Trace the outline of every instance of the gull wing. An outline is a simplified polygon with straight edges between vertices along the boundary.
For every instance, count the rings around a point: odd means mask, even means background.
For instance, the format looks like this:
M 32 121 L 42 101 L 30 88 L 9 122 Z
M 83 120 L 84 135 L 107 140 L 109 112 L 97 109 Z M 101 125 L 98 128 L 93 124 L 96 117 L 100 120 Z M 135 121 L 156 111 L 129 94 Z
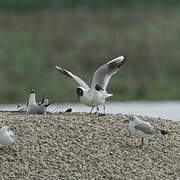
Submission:
M 30 114 L 44 114 L 46 111 L 46 107 L 42 105 L 37 105 L 39 104 L 35 105 L 32 105 L 27 108 L 27 113 Z
M 56 66 L 54 67 L 66 76 L 70 78 L 75 80 L 77 83 L 77 84 L 86 89 L 89 89 L 89 86 L 80 78 L 69 71 L 62 68 L 58 66 Z
M 119 71 L 120 67 L 126 60 L 127 59 L 123 56 L 120 56 L 116 58 L 101 66 L 97 69 L 93 76 L 92 82 L 91 89 L 94 89 L 97 83 L 103 90 L 106 90 L 106 88 L 112 76 L 113 75 Z
M 137 131 L 140 131 L 146 134 L 147 134 L 151 135 L 155 133 L 155 131 L 154 127 L 149 124 L 144 123 L 140 123 L 134 126 Z

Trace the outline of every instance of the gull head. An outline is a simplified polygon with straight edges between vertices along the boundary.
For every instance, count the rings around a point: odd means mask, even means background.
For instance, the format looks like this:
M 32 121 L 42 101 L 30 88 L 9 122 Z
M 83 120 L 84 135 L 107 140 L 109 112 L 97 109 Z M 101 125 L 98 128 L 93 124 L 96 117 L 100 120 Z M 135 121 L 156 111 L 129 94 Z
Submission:
M 128 118 L 123 121 L 123 123 L 129 123 L 130 124 L 135 122 L 135 115 L 134 114 L 130 114 Z
M 136 121 L 137 117 L 133 114 L 131 116 L 130 114 L 129 121 L 129 122 Z
M 30 92 L 30 94 L 35 94 L 35 92 L 33 88 Z
M 129 121 L 130 122 L 135 122 L 139 121 L 139 119 L 136 115 L 132 114 L 131 116 L 130 114 Z
M 79 86 L 76 90 L 76 93 L 78 97 L 83 96 L 84 93 L 82 88 L 80 87 Z

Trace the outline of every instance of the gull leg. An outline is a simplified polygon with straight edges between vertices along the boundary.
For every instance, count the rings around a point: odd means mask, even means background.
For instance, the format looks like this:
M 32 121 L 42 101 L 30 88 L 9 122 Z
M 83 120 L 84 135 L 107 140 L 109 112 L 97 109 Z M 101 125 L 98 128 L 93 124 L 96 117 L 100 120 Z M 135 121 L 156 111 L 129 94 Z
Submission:
M 99 116 L 105 116 L 105 105 L 103 105 L 103 113 L 100 113 Z
M 103 111 L 104 109 L 103 115 L 105 115 L 105 111 L 106 109 L 104 104 L 103 106 Z
M 144 138 L 142 136 L 141 142 L 141 146 L 145 145 L 144 144 Z
M 94 114 L 99 114 L 99 107 L 97 105 L 96 109 L 96 113 Z
M 90 114 L 91 114 L 94 108 L 93 106 L 90 112 Z

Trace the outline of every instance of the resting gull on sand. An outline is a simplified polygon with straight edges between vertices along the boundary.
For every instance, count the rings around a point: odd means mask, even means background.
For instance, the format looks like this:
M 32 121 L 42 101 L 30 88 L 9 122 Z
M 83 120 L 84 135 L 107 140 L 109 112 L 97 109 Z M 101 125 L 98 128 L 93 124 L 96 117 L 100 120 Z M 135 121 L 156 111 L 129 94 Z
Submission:
M 27 102 L 23 105 L 17 105 L 17 111 L 20 112 L 27 112 L 28 102 Z M 49 100 L 47 99 L 45 95 L 43 95 L 42 101 L 37 104 L 40 105 L 45 105 L 45 107 L 48 103 L 49 105 Z
M 48 106 L 54 102 L 47 103 L 47 99 L 46 102 L 44 98 L 43 98 L 42 102 L 38 104 L 36 102 L 36 95 L 34 90 L 32 89 L 30 93 L 29 100 L 28 99 L 27 113 L 30 114 L 42 114 L 46 113 L 47 109 Z
M 138 117 L 134 115 L 130 115 L 132 116 L 129 119 L 129 129 L 131 133 L 137 136 L 142 138 L 141 141 L 141 147 L 144 143 L 144 138 L 149 138 L 153 135 L 158 131 L 163 135 L 167 134 L 169 133 L 163 130 L 159 129 L 158 129 L 153 126 L 148 122 L 143 121 L 143 120 Z
M 15 138 L 14 134 L 10 129 L 8 126 L 3 126 L 0 130 L 0 144 L 3 145 L 9 145 L 15 142 Z

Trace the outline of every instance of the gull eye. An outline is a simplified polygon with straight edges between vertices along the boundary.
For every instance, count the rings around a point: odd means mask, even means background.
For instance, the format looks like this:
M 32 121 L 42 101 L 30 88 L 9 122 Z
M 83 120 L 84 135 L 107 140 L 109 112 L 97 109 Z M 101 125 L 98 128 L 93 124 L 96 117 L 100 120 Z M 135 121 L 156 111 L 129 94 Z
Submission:
M 133 121 L 133 117 L 130 117 L 129 120 L 132 121 Z

